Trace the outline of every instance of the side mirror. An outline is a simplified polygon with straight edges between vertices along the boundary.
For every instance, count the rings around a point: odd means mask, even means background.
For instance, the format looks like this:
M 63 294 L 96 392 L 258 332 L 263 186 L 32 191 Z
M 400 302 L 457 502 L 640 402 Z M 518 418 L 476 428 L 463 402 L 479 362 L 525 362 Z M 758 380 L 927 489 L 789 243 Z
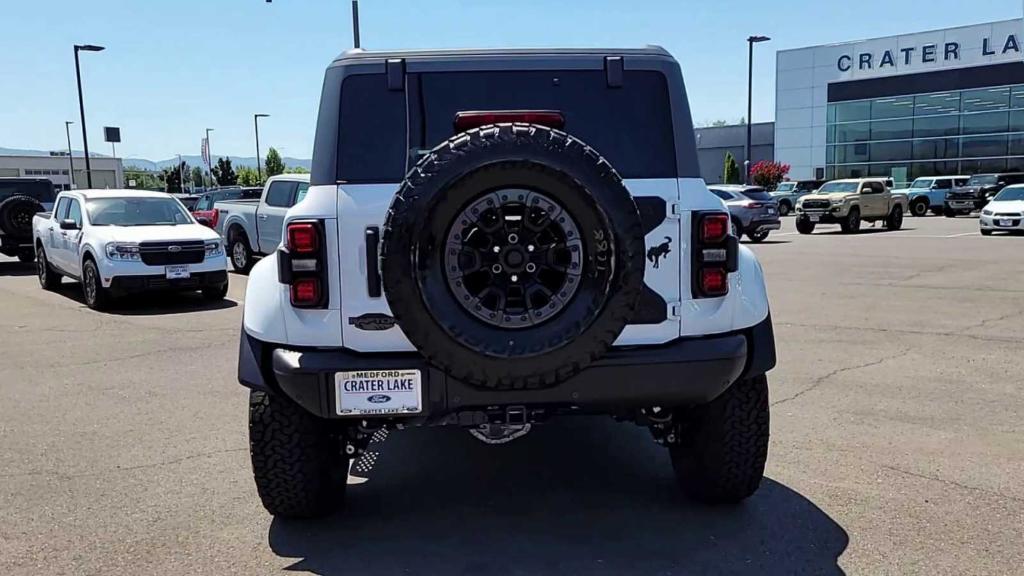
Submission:
M 61 230 L 77 230 L 80 228 L 76 221 L 71 219 L 65 219 L 61 221 L 59 226 Z
M 197 217 L 196 219 L 198 223 L 204 226 L 211 227 L 212 227 L 212 222 L 209 218 L 205 217 Z

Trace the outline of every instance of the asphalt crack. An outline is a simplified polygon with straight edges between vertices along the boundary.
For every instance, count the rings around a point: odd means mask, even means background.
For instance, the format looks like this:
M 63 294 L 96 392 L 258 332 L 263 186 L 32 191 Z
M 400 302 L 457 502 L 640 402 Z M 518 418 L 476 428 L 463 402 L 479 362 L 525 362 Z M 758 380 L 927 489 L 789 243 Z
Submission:
M 988 489 L 969 485 L 936 476 L 914 472 L 890 465 L 875 463 L 880 467 L 891 471 L 918 478 L 929 480 L 956 487 L 989 495 L 1016 501 L 1019 502 L 1024 502 L 1024 498 L 1019 497 Z
M 886 356 L 870 362 L 836 369 L 828 373 L 813 380 L 810 385 L 793 395 L 776 401 L 771 403 L 770 406 L 774 406 L 794 400 L 809 392 L 814 390 L 830 379 L 838 375 L 843 373 L 879 365 L 885 362 L 903 357 L 910 353 L 911 349 L 905 349 L 895 354 Z
M 59 472 L 47 471 L 37 471 L 8 474 L 0 474 L 0 478 L 12 478 L 36 476 L 48 476 L 63 480 L 105 475 L 112 472 L 126 472 L 174 465 L 196 459 L 243 451 L 248 451 L 248 447 L 242 447 L 202 452 L 173 459 L 130 466 L 116 466 L 97 471 L 68 474 Z
M 1020 338 L 968 334 L 958 331 L 952 332 L 944 331 L 911 330 L 905 329 L 874 327 L 864 327 L 844 325 L 779 322 L 778 326 L 802 328 L 848 330 L 909 335 L 934 336 L 965 338 L 987 342 L 1006 342 L 1015 343 L 1019 342 Z M 969 330 L 977 327 L 973 326 L 961 330 Z M 996 321 L 995 318 L 988 321 Z

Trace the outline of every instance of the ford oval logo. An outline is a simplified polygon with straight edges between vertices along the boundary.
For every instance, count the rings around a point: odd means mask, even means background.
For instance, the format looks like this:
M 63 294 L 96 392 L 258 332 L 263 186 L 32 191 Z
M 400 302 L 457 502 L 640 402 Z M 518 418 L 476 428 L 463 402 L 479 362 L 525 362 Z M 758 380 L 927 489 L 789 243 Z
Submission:
M 181 251 L 181 247 L 177 245 L 172 245 L 168 247 L 168 251 L 171 252 L 179 252 Z
M 369 402 L 377 404 L 386 403 L 390 401 L 391 397 L 387 395 L 383 394 L 375 394 L 368 397 L 367 399 Z

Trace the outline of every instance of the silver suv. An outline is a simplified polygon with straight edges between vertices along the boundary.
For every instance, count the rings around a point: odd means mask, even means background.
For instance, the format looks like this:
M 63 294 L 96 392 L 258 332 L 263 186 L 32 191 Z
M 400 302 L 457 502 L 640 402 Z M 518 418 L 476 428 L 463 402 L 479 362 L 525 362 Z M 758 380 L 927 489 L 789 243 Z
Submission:
M 756 243 L 761 242 L 767 238 L 771 230 L 778 230 L 781 226 L 779 215 L 779 206 L 776 200 L 767 192 L 762 187 L 741 185 L 717 185 L 708 189 L 723 200 L 729 210 L 732 222 L 734 235 L 738 237 L 746 234 L 751 241 Z

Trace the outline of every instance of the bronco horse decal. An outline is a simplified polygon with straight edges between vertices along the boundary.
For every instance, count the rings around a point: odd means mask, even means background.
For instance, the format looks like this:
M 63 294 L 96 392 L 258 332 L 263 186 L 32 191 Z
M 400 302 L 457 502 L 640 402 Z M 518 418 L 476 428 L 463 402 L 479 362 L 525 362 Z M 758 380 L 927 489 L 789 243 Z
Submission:
M 651 247 L 647 252 L 647 259 L 653 263 L 653 268 L 658 269 L 660 266 L 660 259 L 662 258 L 671 252 L 670 246 L 672 239 L 666 236 L 665 241 L 659 245 Z

